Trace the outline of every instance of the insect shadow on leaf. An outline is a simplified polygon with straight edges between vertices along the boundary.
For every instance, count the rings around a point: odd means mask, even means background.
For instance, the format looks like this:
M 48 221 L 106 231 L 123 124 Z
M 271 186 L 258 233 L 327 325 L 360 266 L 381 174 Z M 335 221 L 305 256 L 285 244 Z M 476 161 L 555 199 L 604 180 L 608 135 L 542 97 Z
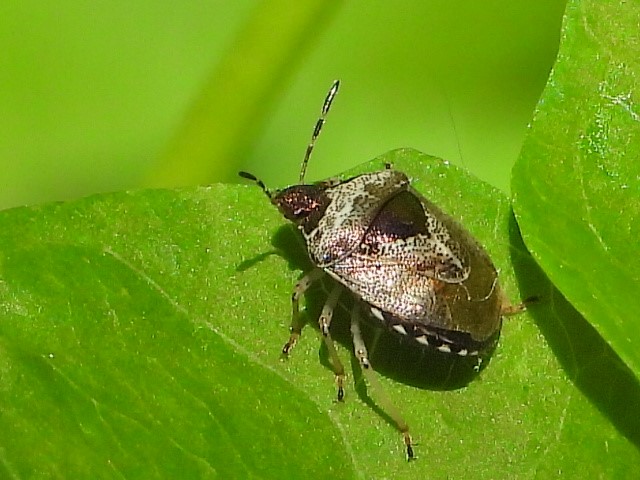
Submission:
M 627 439 L 640 449 L 640 416 L 637 409 L 640 404 L 640 383 L 637 378 L 596 330 L 564 297 L 554 286 L 528 252 L 521 236 L 515 217 L 511 216 L 510 225 L 510 237 L 512 261 L 520 290 L 524 292 L 544 292 L 539 302 L 529 309 L 529 313 L 541 331 L 550 347 L 565 371 L 567 376 L 580 390 L 611 422 Z
M 275 255 L 279 255 L 282 253 L 276 250 L 271 251 L 262 253 L 255 256 L 249 259 L 242 261 L 236 268 L 236 272 L 243 272 L 250 269 L 256 265 L 262 262 L 271 256 Z
M 236 268 L 236 272 L 242 272 L 250 269 L 272 256 L 278 256 L 288 261 L 290 270 L 295 271 L 308 271 L 312 269 L 312 265 L 297 232 L 289 225 L 285 225 L 278 229 L 272 240 L 273 250 L 263 252 L 241 262 Z

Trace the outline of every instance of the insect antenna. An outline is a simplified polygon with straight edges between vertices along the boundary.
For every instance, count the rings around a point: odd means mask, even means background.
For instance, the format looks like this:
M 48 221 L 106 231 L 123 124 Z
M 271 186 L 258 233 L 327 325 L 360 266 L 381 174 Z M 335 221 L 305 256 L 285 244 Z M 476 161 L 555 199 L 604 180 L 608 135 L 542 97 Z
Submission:
M 271 192 L 268 189 L 262 181 L 252 174 L 244 171 L 241 171 L 237 173 L 240 177 L 253 181 L 256 185 L 260 187 L 267 197 L 271 200 L 272 196 Z
M 303 185 L 308 162 L 316 141 L 321 131 L 332 103 L 338 91 L 340 82 L 337 79 L 332 85 L 328 92 L 323 104 L 321 114 L 316 123 L 312 134 L 310 143 L 308 144 L 304 158 L 302 162 L 299 179 L 299 183 Z

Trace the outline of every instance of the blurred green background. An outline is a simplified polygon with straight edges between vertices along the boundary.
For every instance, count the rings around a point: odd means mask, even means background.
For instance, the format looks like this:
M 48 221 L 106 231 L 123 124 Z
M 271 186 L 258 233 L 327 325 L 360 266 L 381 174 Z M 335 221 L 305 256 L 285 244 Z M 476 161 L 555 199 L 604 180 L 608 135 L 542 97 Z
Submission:
M 1 168 L 0 208 L 77 197 L 96 192 L 175 183 L 165 165 L 177 162 L 171 146 L 185 139 L 183 122 L 195 112 L 212 112 L 219 125 L 233 125 L 235 137 L 215 127 L 206 132 L 209 145 L 226 144 L 226 151 L 209 153 L 205 144 L 199 153 L 210 163 L 210 172 L 196 172 L 186 183 L 237 181 L 235 172 L 242 167 L 276 187 L 296 181 L 299 165 L 327 88 L 336 77 L 344 82 L 308 170 L 308 180 L 322 179 L 397 147 L 413 147 L 462 165 L 475 174 L 508 192 L 510 167 L 517 156 L 528 122 L 555 58 L 564 1 L 409 1 L 269 1 L 99 2 L 65 0 L 54 3 L 9 0 L 2 5 L 0 19 L 0 154 Z M 189 171 L 189 154 L 176 165 Z M 243 115 L 235 115 L 235 105 L 243 102 Z

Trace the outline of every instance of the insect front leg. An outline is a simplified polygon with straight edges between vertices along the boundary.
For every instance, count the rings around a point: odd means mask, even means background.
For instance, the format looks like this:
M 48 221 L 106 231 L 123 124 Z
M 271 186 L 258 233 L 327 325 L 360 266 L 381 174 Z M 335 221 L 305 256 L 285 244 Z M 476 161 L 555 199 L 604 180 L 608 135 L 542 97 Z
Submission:
M 292 317 L 290 329 L 290 337 L 283 347 L 282 351 L 283 355 L 288 356 L 300 337 L 304 322 L 301 321 L 299 309 L 299 299 L 311 286 L 315 282 L 324 276 L 324 272 L 321 268 L 316 268 L 301 278 L 294 287 L 292 295 Z
M 329 330 L 334 311 L 343 288 L 341 285 L 335 285 L 331 291 L 323 308 L 320 316 L 318 320 L 320 330 L 322 334 L 334 371 L 337 387 L 337 397 L 340 402 L 344 397 L 344 384 L 345 372 L 344 367 L 338 356 L 336 349 Z
M 403 436 L 403 440 L 406 448 L 407 460 L 411 461 L 415 458 L 414 454 L 413 447 L 408 425 L 392 401 L 387 395 L 378 381 L 371 367 L 366 346 L 363 339 L 360 327 L 360 310 L 357 302 L 352 309 L 351 320 L 351 330 L 353 341 L 355 355 L 359 362 L 364 376 L 373 390 L 377 391 L 377 396 L 381 406 L 391 418 L 400 432 Z

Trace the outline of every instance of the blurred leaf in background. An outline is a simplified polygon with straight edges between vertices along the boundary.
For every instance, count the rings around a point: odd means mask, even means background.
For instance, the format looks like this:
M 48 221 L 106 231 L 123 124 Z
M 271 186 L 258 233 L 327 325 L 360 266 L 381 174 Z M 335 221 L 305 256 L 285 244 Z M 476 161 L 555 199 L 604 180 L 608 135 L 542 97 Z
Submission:
M 223 154 L 209 160 L 214 169 L 201 175 L 196 171 L 189 182 L 234 181 L 238 166 L 261 174 L 270 185 L 293 182 L 323 95 L 333 79 L 341 77 L 344 86 L 310 169 L 310 180 L 329 176 L 392 148 L 410 146 L 463 163 L 470 171 L 508 191 L 508 171 L 518 152 L 526 126 L 554 58 L 564 2 L 457 2 L 404 0 L 397 2 L 325 2 L 323 11 L 311 0 L 288 4 L 284 2 L 93 2 L 63 1 L 52 4 L 30 1 L 5 3 L 0 20 L 0 159 L 2 167 L 0 207 L 77 197 L 94 192 L 135 187 L 148 178 L 163 178 L 163 165 L 173 154 L 191 112 L 209 108 L 210 92 L 251 99 L 241 117 L 216 109 L 217 123 L 236 121 L 231 139 L 222 131 L 210 131 L 211 145 L 227 144 Z M 246 52 L 272 54 L 277 68 L 257 68 Z M 237 77 L 227 71 L 225 80 L 238 88 L 215 84 L 226 64 L 238 66 Z M 285 38 L 294 39 L 299 45 L 273 44 Z

